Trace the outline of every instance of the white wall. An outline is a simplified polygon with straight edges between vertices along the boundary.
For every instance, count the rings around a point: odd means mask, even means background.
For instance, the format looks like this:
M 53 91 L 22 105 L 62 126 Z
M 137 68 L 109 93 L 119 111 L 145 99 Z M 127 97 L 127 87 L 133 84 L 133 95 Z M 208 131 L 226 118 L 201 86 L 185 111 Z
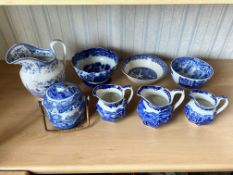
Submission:
M 0 56 L 3 57 L 8 47 L 17 42 L 24 42 L 33 44 L 42 47 L 48 47 L 50 39 L 57 38 L 61 38 L 68 46 L 69 60 L 75 52 L 92 47 L 100 46 L 115 49 L 122 56 L 138 53 L 154 53 L 163 57 L 173 58 L 179 56 L 199 56 L 203 58 L 229 59 L 233 59 L 233 5 L 176 5 L 172 6 L 71 6 L 18 6 L 0 7 Z

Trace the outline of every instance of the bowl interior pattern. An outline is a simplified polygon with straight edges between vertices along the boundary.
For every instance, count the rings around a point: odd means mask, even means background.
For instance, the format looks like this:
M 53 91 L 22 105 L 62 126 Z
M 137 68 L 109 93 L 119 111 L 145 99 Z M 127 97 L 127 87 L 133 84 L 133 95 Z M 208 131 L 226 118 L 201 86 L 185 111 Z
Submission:
M 84 71 L 88 73 L 97 73 L 106 71 L 110 71 L 112 69 L 117 65 L 118 59 L 117 55 L 113 52 L 102 48 L 92 48 L 76 54 L 72 59 L 72 64 L 78 69 Z
M 164 62 L 160 59 L 152 55 L 137 55 L 128 58 L 123 61 L 122 66 L 122 71 L 129 76 L 135 78 L 135 79 L 146 80 L 151 80 L 158 79 L 165 75 L 167 71 L 167 66 L 165 62 Z
M 212 76 L 213 74 L 213 69 L 209 64 L 202 60 L 197 58 L 191 57 L 179 57 L 181 58 L 177 58 L 172 62 L 171 66 L 173 70 L 182 76 L 193 79 L 206 79 Z

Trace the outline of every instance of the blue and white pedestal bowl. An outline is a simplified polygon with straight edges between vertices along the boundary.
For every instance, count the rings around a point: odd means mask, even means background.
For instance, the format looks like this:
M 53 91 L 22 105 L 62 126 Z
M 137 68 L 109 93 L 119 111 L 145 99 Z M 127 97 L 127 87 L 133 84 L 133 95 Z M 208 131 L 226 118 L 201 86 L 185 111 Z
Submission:
M 90 48 L 92 49 L 85 50 L 79 53 L 77 53 L 73 56 L 72 61 L 72 65 L 77 75 L 83 80 L 85 84 L 89 86 L 94 87 L 100 84 L 103 84 L 108 83 L 115 69 L 118 62 L 118 56 L 112 51 L 106 49 L 100 48 Z
M 142 55 L 137 55 L 129 57 L 123 60 L 121 67 L 122 72 L 127 76 L 129 80 L 137 84 L 151 84 L 160 79 L 164 77 L 167 73 L 167 67 L 166 63 L 159 58 L 153 55 L 145 54 L 140 54 Z
M 170 66 L 171 70 L 171 76 L 176 83 L 182 86 L 189 88 L 198 88 L 202 86 L 213 76 L 214 72 L 214 71 L 211 65 L 210 65 L 204 61 L 198 58 L 192 57 L 180 57 L 173 60 Z
M 47 89 L 44 99 L 42 102 L 42 104 L 47 113 L 49 119 L 52 124 L 55 128 L 62 129 L 70 129 L 75 127 L 80 124 L 83 120 L 84 119 L 85 105 L 85 98 L 83 94 L 77 86 L 73 84 L 69 83 L 64 83 L 60 82 L 53 85 Z

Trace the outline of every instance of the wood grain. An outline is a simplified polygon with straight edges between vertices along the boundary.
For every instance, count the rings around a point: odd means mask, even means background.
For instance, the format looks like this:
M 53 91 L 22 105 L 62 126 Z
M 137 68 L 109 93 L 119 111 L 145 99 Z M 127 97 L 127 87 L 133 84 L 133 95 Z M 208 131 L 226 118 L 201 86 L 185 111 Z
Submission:
M 232 0 L 65 0 L 67 1 L 59 0 L 0 0 L 0 5 L 140 5 L 163 4 L 232 4 L 233 2 Z
M 29 172 L 21 171 L 0 171 L 0 175 L 30 175 L 30 173 Z
M 110 123 L 101 120 L 95 111 L 96 98 L 91 97 L 90 106 L 91 127 L 82 130 L 64 133 L 50 133 L 45 131 L 43 127 L 41 112 L 37 104 L 36 99 L 29 94 L 23 86 L 18 76 L 19 66 L 13 65 L 8 65 L 2 61 L 0 63 L 0 119 L 1 123 L 0 128 L 0 170 L 25 170 L 37 173 L 75 173 L 120 172 L 145 172 L 194 171 L 228 171 L 233 170 L 233 108 L 231 103 L 233 99 L 233 61 L 221 60 L 221 61 L 207 60 L 215 68 L 215 75 L 202 89 L 208 90 L 218 95 L 225 95 L 229 97 L 230 104 L 228 108 L 218 116 L 212 124 L 206 126 L 198 127 L 188 122 L 183 113 L 183 109 L 184 103 L 174 114 L 173 118 L 168 124 L 163 126 L 158 129 L 153 129 L 143 125 L 136 112 L 136 106 L 139 99 L 136 95 L 137 86 L 134 84 L 135 95 L 127 110 L 127 117 L 116 123 Z M 68 65 L 67 75 L 68 80 L 79 85 L 86 95 L 92 90 L 84 86 Z M 112 83 L 124 85 L 130 83 L 118 69 L 114 74 Z M 156 83 L 156 85 L 162 85 L 170 89 L 177 87 L 168 75 L 166 78 Z

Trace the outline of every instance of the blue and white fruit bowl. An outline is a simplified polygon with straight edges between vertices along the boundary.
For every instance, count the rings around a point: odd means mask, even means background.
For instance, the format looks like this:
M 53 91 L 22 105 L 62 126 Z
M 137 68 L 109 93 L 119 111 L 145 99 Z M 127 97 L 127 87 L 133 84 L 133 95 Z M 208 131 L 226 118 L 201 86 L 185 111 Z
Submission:
M 76 53 L 72 58 L 72 65 L 77 75 L 83 80 L 85 84 L 89 86 L 94 87 L 101 84 L 104 84 L 109 81 L 115 69 L 118 62 L 118 58 L 117 54 L 112 51 L 102 48 L 90 48 L 92 49 L 85 50 L 79 53 Z
M 192 57 L 180 57 L 178 58 L 177 58 L 172 61 L 170 66 L 171 70 L 171 76 L 176 83 L 182 86 L 189 88 L 198 88 L 202 86 L 213 76 L 214 72 L 213 67 L 204 61 L 198 58 Z
M 167 65 L 164 61 L 157 57 L 153 55 L 149 54 L 142 54 L 140 55 L 135 55 L 127 58 L 123 60 L 121 67 L 122 72 L 127 76 L 129 80 L 137 84 L 143 85 L 147 84 L 151 84 L 164 77 L 167 73 Z

